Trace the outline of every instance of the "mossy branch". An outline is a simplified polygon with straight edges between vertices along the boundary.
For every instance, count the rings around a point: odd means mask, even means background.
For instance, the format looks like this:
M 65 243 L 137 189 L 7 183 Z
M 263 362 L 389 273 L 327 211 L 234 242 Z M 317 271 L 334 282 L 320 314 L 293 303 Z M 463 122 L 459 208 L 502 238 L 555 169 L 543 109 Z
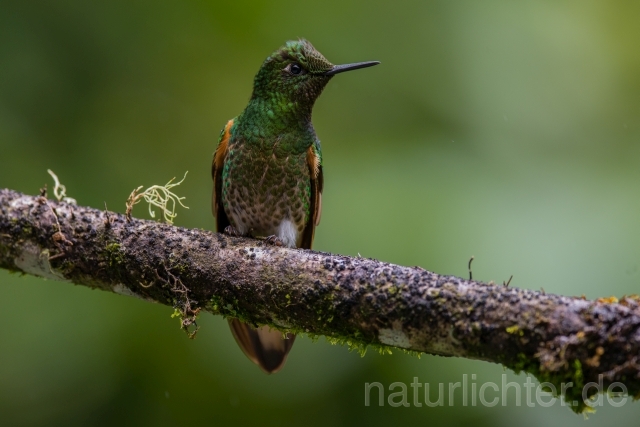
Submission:
M 517 372 L 525 371 L 555 385 L 573 381 L 567 400 L 580 402 L 573 410 L 589 409 L 581 397 L 582 385 L 602 379 L 605 387 L 616 381 L 623 382 L 631 396 L 640 396 L 640 305 L 637 297 L 599 299 L 594 301 L 496 285 L 433 273 L 417 267 L 409 268 L 373 260 L 269 246 L 258 240 L 238 238 L 196 229 L 186 229 L 152 221 L 128 219 L 123 215 L 27 195 L 0 189 L 0 268 L 75 283 L 176 307 L 186 330 L 200 311 L 236 317 L 257 325 L 268 324 L 283 331 L 318 335 L 362 349 L 371 346 L 385 350 L 396 347 L 406 351 L 478 359 L 501 364 Z

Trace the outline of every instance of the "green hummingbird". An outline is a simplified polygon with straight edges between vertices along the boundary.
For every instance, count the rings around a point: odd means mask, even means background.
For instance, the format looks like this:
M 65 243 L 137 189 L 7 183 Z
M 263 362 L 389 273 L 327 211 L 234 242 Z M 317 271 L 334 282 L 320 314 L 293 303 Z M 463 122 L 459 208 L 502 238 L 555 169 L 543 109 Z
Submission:
M 338 73 L 377 65 L 378 61 L 363 62 L 334 66 L 306 40 L 289 41 L 265 60 L 255 76 L 252 95 L 247 106 L 241 114 L 227 123 L 220 135 L 212 164 L 213 189 L 212 208 L 216 221 L 217 231 L 233 235 L 265 238 L 268 243 L 280 246 L 311 249 L 315 228 L 320 222 L 323 184 L 323 172 L 320 142 L 312 125 L 311 114 L 314 103 L 330 79 Z M 228 319 L 234 338 L 247 357 L 267 373 L 274 373 L 281 369 L 294 342 L 295 335 L 288 333 L 284 338 L 282 333 L 267 326 L 255 328 L 236 319 Z

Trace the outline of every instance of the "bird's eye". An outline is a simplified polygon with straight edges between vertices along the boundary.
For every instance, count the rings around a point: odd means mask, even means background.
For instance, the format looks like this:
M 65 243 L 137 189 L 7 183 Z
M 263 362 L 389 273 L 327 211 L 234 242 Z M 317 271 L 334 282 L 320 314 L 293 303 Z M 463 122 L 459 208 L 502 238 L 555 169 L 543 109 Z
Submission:
M 296 63 L 291 63 L 286 68 L 289 73 L 293 75 L 300 75 L 304 73 L 304 70 L 300 64 Z

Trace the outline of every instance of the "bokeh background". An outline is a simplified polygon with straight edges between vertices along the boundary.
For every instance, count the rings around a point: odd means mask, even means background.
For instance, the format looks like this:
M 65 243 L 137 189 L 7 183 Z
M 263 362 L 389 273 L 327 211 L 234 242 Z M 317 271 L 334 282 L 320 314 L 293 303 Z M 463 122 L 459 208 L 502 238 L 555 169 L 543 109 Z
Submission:
M 441 273 L 467 276 L 467 260 L 474 254 L 474 277 L 500 282 L 513 275 L 512 285 L 567 295 L 606 296 L 640 293 L 640 3 L 631 1 L 332 1 L 309 3 L 294 1 L 114 0 L 98 2 L 0 0 L 0 185 L 34 195 L 50 179 L 45 169 L 52 168 L 80 204 L 123 212 L 126 198 L 135 186 L 159 184 L 190 171 L 180 191 L 190 209 L 178 211 L 177 225 L 213 229 L 210 207 L 210 161 L 218 133 L 227 120 L 241 111 L 250 95 L 253 77 L 264 58 L 286 40 L 305 36 L 334 63 L 380 59 L 380 66 L 335 77 L 315 106 L 314 123 L 323 145 L 325 178 L 323 220 L 317 232 L 315 249 L 419 266 Z M 390 356 L 370 352 L 363 358 L 340 347 L 299 337 L 283 372 L 268 377 L 247 361 L 235 345 L 223 319 L 204 314 L 196 341 L 185 338 L 170 308 L 76 286 L 0 272 L 0 425 L 119 425 L 337 425 L 485 425 L 490 426 L 583 425 L 583 418 L 564 407 L 475 407 L 399 408 L 364 407 L 364 383 L 378 381 L 387 386 L 394 381 L 457 382 L 465 374 L 500 383 L 503 367 L 487 363 L 429 356 L 419 359 L 397 352 Z M 636 426 L 640 415 L 640 403 L 629 403 L 621 408 L 601 407 L 588 425 Z M 526 377 L 508 372 L 509 380 L 524 382 Z M 133 214 L 148 217 L 141 204 Z

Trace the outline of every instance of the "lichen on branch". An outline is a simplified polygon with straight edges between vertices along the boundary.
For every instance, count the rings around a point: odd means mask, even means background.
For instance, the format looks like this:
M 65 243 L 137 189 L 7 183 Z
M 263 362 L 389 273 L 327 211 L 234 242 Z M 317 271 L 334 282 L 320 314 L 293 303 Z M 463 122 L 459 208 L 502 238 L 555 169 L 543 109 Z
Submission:
M 148 204 L 148 208 L 151 218 L 155 218 L 155 214 L 154 207 L 159 209 L 165 222 L 172 224 L 177 214 L 175 211 L 178 204 L 187 210 L 189 208 L 183 204 L 184 197 L 178 196 L 172 189 L 181 184 L 186 179 L 187 171 L 182 179 L 174 183 L 175 177 L 170 180 L 164 185 L 153 185 L 141 192 L 143 186 L 140 186 L 133 190 L 126 201 L 126 218 L 130 221 L 133 208 L 143 198 Z
M 579 386 L 602 379 L 605 388 L 615 382 L 623 382 L 631 396 L 640 395 L 640 305 L 637 296 L 591 301 L 436 274 L 417 267 L 410 268 L 368 259 L 266 245 L 262 241 L 233 237 L 196 229 L 187 229 L 153 221 L 127 219 L 122 215 L 4 189 L 0 191 L 0 268 L 93 287 L 175 307 L 183 328 L 189 330 L 200 311 L 235 317 L 255 325 L 269 325 L 284 332 L 305 333 L 313 337 L 323 335 L 331 341 L 345 343 L 362 350 L 371 345 L 384 351 L 398 348 L 404 351 L 470 358 L 499 363 L 517 372 L 525 371 L 561 390 L 561 384 L 571 382 L 575 386 L 566 391 L 565 400 L 579 403 L 571 408 L 579 412 L 589 409 Z

